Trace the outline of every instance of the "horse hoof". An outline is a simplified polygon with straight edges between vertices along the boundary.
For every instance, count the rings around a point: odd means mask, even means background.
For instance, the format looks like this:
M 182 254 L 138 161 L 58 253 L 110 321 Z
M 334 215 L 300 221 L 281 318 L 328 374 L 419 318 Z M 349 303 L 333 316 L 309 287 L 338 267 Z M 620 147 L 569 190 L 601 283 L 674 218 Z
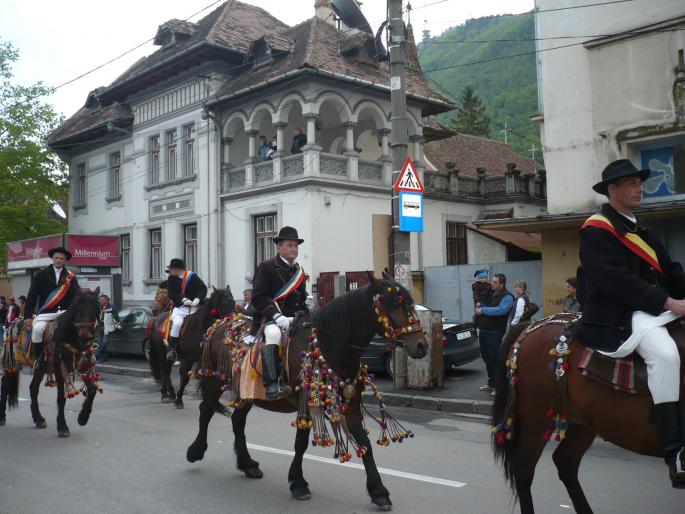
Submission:
M 35 424 L 35 428 L 39 429 L 43 429 L 47 428 L 47 424 L 45 420 L 39 420 L 34 422 Z
M 6 423 L 6 419 L 7 418 L 3 417 L 1 418 L 0 419 L 0 426 L 4 426 Z
M 253 479 L 259 479 L 263 478 L 263 473 L 259 467 L 251 467 L 253 468 L 248 468 L 244 470 L 243 471 L 246 477 Z
M 291 495 L 294 499 L 301 500 L 309 500 L 311 497 L 311 493 L 307 486 L 303 486 L 299 487 L 295 487 L 291 489 Z
M 66 438 L 70 437 L 70 431 L 68 428 L 63 430 L 58 430 L 58 436 L 61 438 Z
M 181 401 L 176 401 L 174 404 L 175 408 L 178 409 L 184 409 L 184 403 Z
M 172 400 L 168 397 L 162 397 L 161 399 L 161 403 L 166 404 L 170 403 L 171 401 Z
M 188 448 L 186 457 L 189 462 L 192 463 L 203 459 L 206 449 L 206 446 L 204 450 L 198 450 L 195 446 L 191 446 Z
M 77 418 L 77 421 L 79 426 L 84 426 L 88 423 L 89 419 L 89 414 L 84 414 L 86 413 L 80 412 Z
M 376 506 L 381 510 L 386 511 L 390 511 L 392 508 L 392 503 L 388 496 L 378 496 L 372 498 L 372 503 Z

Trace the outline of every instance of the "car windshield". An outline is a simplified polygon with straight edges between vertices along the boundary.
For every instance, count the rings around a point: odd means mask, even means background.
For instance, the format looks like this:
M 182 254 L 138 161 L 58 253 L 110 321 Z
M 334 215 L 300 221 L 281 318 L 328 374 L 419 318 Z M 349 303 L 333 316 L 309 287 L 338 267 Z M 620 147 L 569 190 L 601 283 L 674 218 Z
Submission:
M 119 318 L 122 323 L 129 324 L 140 324 L 144 322 L 145 318 L 145 311 L 140 309 L 127 309 L 129 308 L 119 311 Z

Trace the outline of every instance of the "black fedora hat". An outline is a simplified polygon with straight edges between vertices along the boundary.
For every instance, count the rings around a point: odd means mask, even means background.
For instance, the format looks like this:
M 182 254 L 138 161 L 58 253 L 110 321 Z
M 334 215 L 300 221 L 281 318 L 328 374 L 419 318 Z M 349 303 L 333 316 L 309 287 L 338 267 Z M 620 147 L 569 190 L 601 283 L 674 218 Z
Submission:
M 299 238 L 297 230 L 295 228 L 288 226 L 283 226 L 280 230 L 277 236 L 273 240 L 275 244 L 279 243 L 286 240 L 293 240 L 298 242 L 298 245 L 303 243 L 305 241 Z
M 178 269 L 185 270 L 186 268 L 185 264 L 183 260 L 179 258 L 172 258 L 166 270 L 165 270 L 168 274 L 171 269 Z
M 65 255 L 67 261 L 68 261 L 72 258 L 72 254 L 66 248 L 59 246 L 61 247 L 56 247 L 49 250 L 48 255 L 51 259 L 55 253 L 60 253 Z
M 638 170 L 629 159 L 620 159 L 612 162 L 606 166 L 602 173 L 602 180 L 593 186 L 593 190 L 601 194 L 608 196 L 608 185 L 624 177 L 638 176 L 644 182 L 649 176 L 651 172 L 649 169 Z

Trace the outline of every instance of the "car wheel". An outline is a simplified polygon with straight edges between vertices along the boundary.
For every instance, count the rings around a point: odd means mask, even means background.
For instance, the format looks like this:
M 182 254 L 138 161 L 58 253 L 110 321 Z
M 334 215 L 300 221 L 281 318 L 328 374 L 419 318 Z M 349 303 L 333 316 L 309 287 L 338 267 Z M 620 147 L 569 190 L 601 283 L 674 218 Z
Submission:
M 394 352 L 388 352 L 388 353 L 385 359 L 385 370 L 388 376 L 392 378 L 393 377 L 394 367 Z
M 146 359 L 149 363 L 150 360 L 151 346 L 150 340 L 146 339 L 143 344 L 143 354 Z

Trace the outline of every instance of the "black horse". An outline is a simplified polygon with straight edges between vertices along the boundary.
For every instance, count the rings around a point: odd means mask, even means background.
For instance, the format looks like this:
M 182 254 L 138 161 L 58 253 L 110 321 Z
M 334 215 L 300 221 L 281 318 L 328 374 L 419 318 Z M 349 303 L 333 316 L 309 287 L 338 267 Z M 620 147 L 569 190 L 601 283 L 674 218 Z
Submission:
M 380 508 L 388 510 L 392 504 L 375 464 L 370 442 L 363 425 L 361 398 L 364 386 L 356 380 L 360 373 L 360 358 L 375 333 L 389 336 L 398 344 L 405 346 L 410 356 L 416 358 L 424 357 L 427 349 L 425 335 L 416 322 L 412 299 L 408 291 L 385 274 L 383 280 L 378 280 L 369 272 L 370 284 L 335 299 L 315 313 L 314 321 L 320 353 L 339 379 L 349 384 L 341 393 L 347 400 L 343 423 L 353 445 L 360 449 L 367 475 L 367 490 L 373 503 Z M 245 432 L 246 418 L 253 404 L 273 412 L 295 412 L 298 408 L 297 392 L 289 398 L 272 401 L 242 401 L 231 416 L 235 440 L 234 445 L 237 458 L 237 466 L 248 478 L 259 478 L 263 476 L 258 463 L 251 458 L 247 448 Z M 191 463 L 202 459 L 207 448 L 207 429 L 228 379 L 219 381 L 216 374 L 200 378 L 203 400 L 200 406 L 199 434 L 187 451 L 187 458 Z M 296 499 L 305 500 L 311 496 L 302 468 L 303 455 L 307 449 L 311 426 L 306 423 L 298 426 L 295 443 L 295 456 L 288 475 L 291 494 Z M 312 326 L 305 323 L 298 324 L 296 319 L 295 328 L 291 331 L 288 349 L 288 379 L 293 392 L 301 383 L 300 374 L 303 364 L 302 354 L 308 349 Z M 211 370 L 216 371 L 225 357 L 225 330 L 217 329 L 208 340 L 202 362 L 207 362 Z M 304 398 L 299 398 L 301 407 L 308 405 Z
M 73 301 L 67 311 L 46 327 L 43 344 L 44 351 L 38 358 L 34 367 L 32 380 L 30 385 L 31 411 L 36 428 L 46 428 L 47 424 L 39 409 L 38 398 L 41 382 L 46 373 L 54 374 L 54 380 L 47 385 L 56 385 L 58 411 L 57 422 L 58 436 L 69 437 L 70 432 L 66 422 L 64 410 L 67 396 L 72 397 L 78 393 L 71 382 L 70 376 L 75 372 L 79 373 L 84 380 L 83 392 L 85 399 L 77 419 L 79 426 L 85 426 L 89 419 L 95 397 L 98 391 L 97 376 L 94 371 L 94 360 L 93 353 L 94 331 L 100 309 L 98 301 L 99 288 L 92 292 L 80 293 Z M 19 379 L 20 373 L 18 369 L 13 372 L 5 372 L 2 378 L 0 390 L 0 425 L 5 425 L 6 407 L 9 402 L 10 409 L 18 407 Z M 5 352 L 14 352 L 13 344 Z
M 224 318 L 235 311 L 235 302 L 229 289 L 217 289 L 213 287 L 212 295 L 198 309 L 194 314 L 188 317 L 185 327 L 181 335 L 177 350 L 180 363 L 179 373 L 180 377 L 178 391 L 174 391 L 171 381 L 171 365 L 166 358 L 168 350 L 160 335 L 160 327 L 167 320 L 168 312 L 163 312 L 155 318 L 151 335 L 150 365 L 153 376 L 161 385 L 162 402 L 166 403 L 173 400 L 176 408 L 180 409 L 184 408 L 183 395 L 189 380 L 189 373 L 199 359 L 201 352 L 201 343 L 205 333 L 215 320 Z

